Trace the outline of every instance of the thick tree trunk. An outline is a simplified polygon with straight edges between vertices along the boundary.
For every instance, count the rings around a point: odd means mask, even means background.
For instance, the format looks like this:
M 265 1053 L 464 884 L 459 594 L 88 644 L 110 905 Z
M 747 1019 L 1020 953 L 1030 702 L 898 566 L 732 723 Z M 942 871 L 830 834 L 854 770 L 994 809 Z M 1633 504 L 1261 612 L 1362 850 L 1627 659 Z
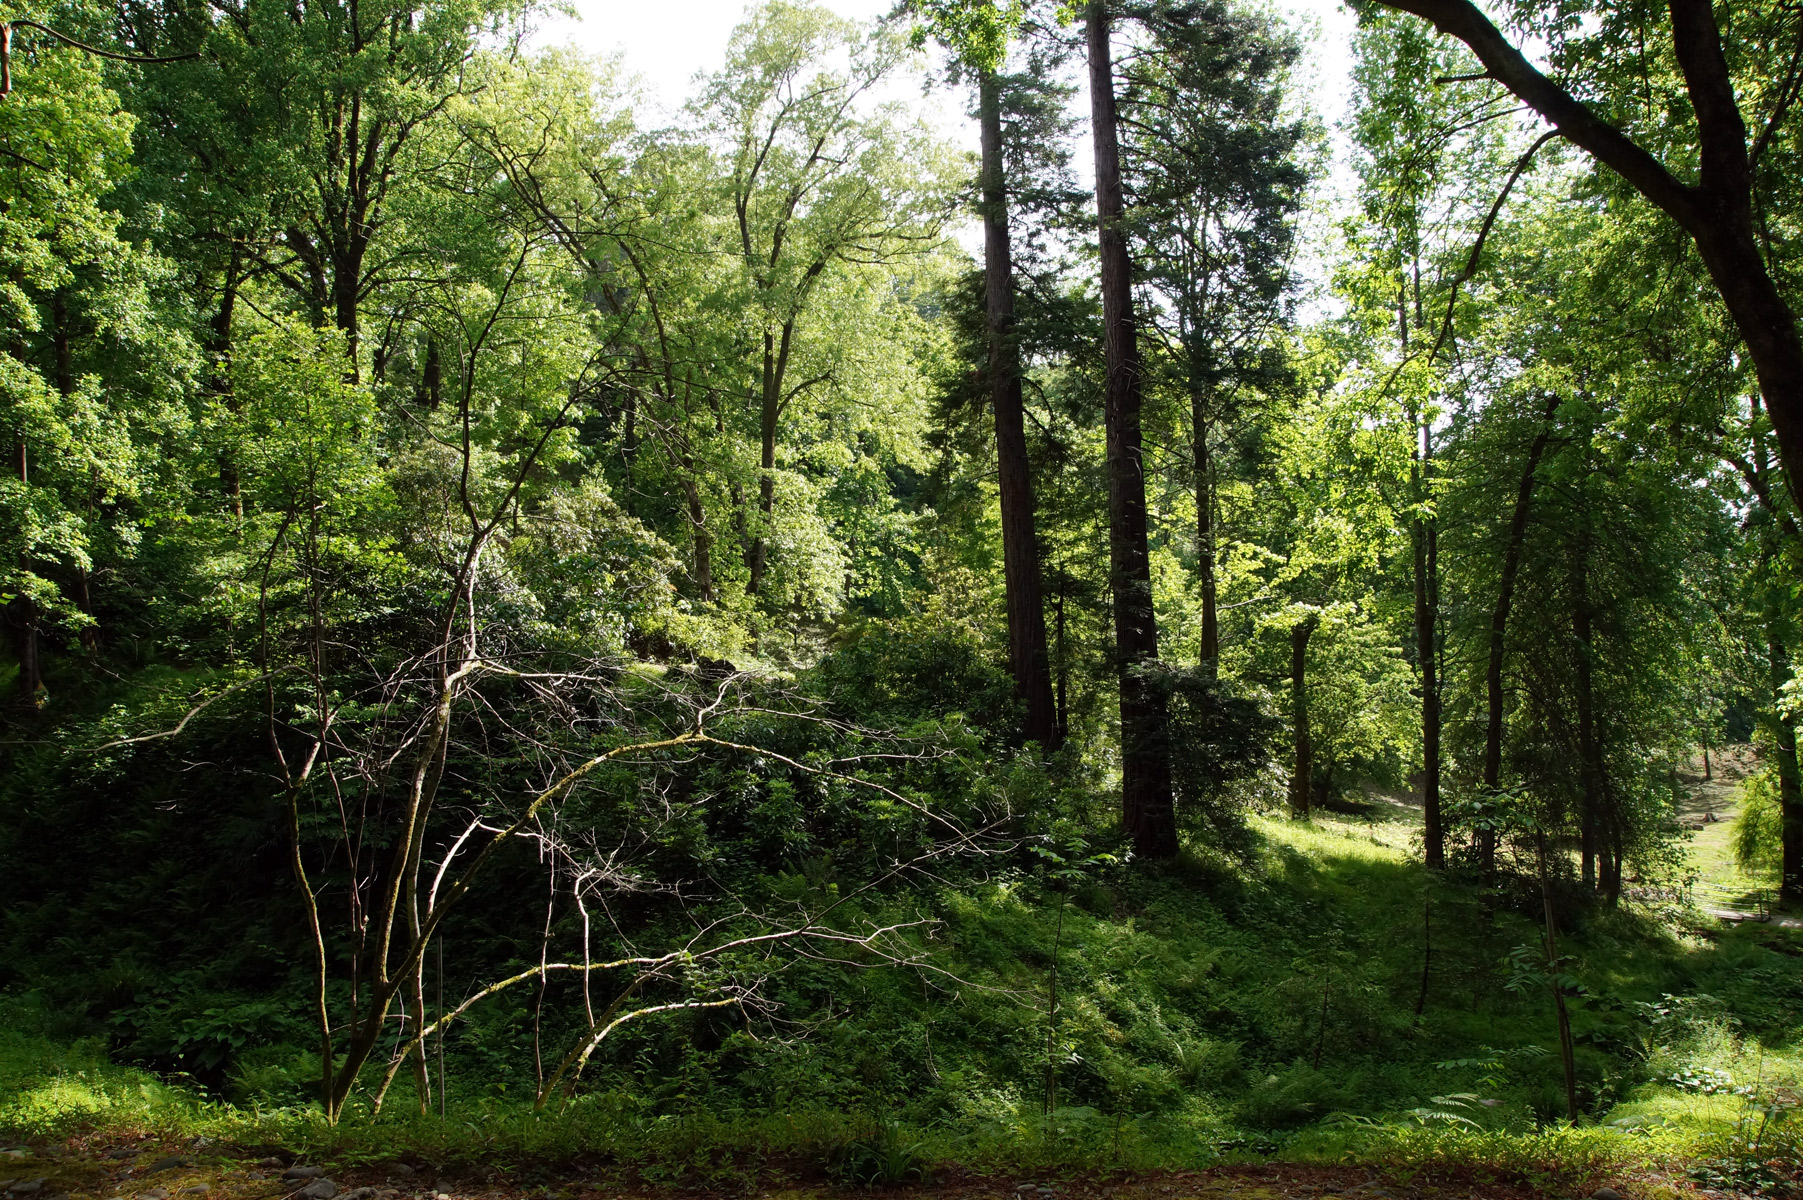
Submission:
M 1032 484 L 1024 426 L 1024 403 L 1020 361 L 1014 338 L 1014 290 L 1000 108 L 1000 84 L 994 72 L 984 72 L 978 81 L 985 253 L 985 291 L 988 345 L 988 368 L 996 439 L 999 498 L 1011 667 L 1017 694 L 1026 706 L 1025 736 L 1048 750 L 1057 750 L 1060 741 L 1050 678 Z
M 1318 622 L 1312 615 L 1291 628 L 1291 701 L 1294 751 L 1289 800 L 1293 815 L 1307 818 L 1312 806 L 1313 770 L 1312 747 L 1306 689 L 1306 668 L 1308 644 Z
M 1110 525 L 1110 569 L 1119 678 L 1124 823 L 1142 856 L 1160 858 L 1174 856 L 1178 846 L 1165 724 L 1167 704 L 1135 668 L 1158 657 L 1157 633 L 1150 574 L 1147 509 L 1141 445 L 1141 372 L 1132 302 L 1129 254 L 1123 224 L 1124 210 L 1108 16 L 1102 0 L 1091 0 L 1086 17 L 1099 230 L 1100 272 L 1106 366 L 1105 423 Z
M 1523 552 L 1537 470 L 1547 446 L 1558 404 L 1557 396 L 1549 394 L 1542 425 L 1532 442 L 1515 499 L 1501 567 L 1497 600 L 1491 614 L 1486 675 L 1486 736 L 1483 761 L 1483 785 L 1492 791 L 1500 786 L 1500 777 L 1504 708 L 1503 677 L 1507 629 Z M 1495 869 L 1495 831 L 1483 830 L 1479 842 L 1482 867 L 1487 873 Z
M 1421 719 L 1423 754 L 1424 858 L 1427 869 L 1438 870 L 1446 865 L 1440 791 L 1441 759 L 1441 705 L 1437 665 L 1438 584 L 1437 575 L 1437 528 L 1435 522 L 1418 511 L 1413 524 L 1414 590 L 1415 634 L 1422 692 Z M 1416 501 L 1426 500 L 1426 474 L 1432 462 L 1431 430 L 1417 423 Z
M 1194 442 L 1195 499 L 1197 511 L 1198 576 L 1203 605 L 1199 660 L 1211 673 L 1218 669 L 1219 645 L 1214 515 L 1214 467 L 1208 444 L 1210 428 L 1201 388 L 1192 388 L 1192 423 Z

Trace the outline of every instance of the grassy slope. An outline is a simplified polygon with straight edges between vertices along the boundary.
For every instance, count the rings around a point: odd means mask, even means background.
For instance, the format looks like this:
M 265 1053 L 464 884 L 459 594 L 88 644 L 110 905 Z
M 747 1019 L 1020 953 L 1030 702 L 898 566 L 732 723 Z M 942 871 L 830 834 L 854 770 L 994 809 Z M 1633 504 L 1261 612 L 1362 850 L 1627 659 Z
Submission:
M 1260 820 L 1264 847 L 1252 871 L 1192 859 L 1164 872 L 1127 871 L 1057 894 L 1024 879 L 945 896 L 944 976 L 860 975 L 842 986 L 840 1023 L 779 1055 L 795 1085 L 777 1105 L 716 1090 L 704 1104 L 662 1113 L 601 1093 L 544 1118 L 472 1081 L 461 1088 L 450 1120 L 398 1116 L 326 1130 L 306 1109 L 214 1104 L 105 1061 L 96 1043 L 61 1048 L 31 1034 L 29 1004 L 15 1004 L 0 1036 L 0 1137 L 46 1136 L 81 1124 L 122 1125 L 372 1158 L 404 1150 L 440 1160 L 480 1154 L 556 1158 L 603 1146 L 614 1159 L 677 1172 L 774 1152 L 816 1162 L 890 1117 L 922 1133 L 922 1153 L 992 1168 L 1065 1165 L 1199 1166 L 1228 1157 L 1471 1159 L 1504 1164 L 1622 1162 L 1724 1151 L 1751 1101 L 1795 1094 L 1803 1080 L 1803 1006 L 1796 1002 L 1803 936 L 1754 924 L 1734 928 L 1679 911 L 1593 912 L 1566 935 L 1564 948 L 1592 996 L 1575 1006 L 1588 1128 L 1563 1132 L 1551 1004 L 1543 988 L 1509 992 L 1499 961 L 1514 947 L 1537 943 L 1530 905 L 1430 882 L 1412 862 L 1413 813 L 1382 802 L 1360 816 L 1327 816 L 1310 825 Z M 1060 1109 L 1042 1117 L 1049 1046 Z M 1055 1029 L 1046 1003 L 1055 962 L 1061 998 Z M 1432 940 L 1426 1000 L 1417 1018 L 1425 944 Z

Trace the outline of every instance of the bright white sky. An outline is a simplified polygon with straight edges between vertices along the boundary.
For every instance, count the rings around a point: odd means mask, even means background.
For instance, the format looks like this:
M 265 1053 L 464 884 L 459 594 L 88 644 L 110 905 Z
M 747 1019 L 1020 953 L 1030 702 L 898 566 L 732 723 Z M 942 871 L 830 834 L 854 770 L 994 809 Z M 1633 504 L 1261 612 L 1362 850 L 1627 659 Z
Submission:
M 746 0 L 572 0 L 578 18 L 546 20 L 534 40 L 540 47 L 569 43 L 591 54 L 622 54 L 628 71 L 641 77 L 652 96 L 671 112 L 681 104 L 696 73 L 720 66 L 729 34 L 745 13 Z M 1319 28 L 1320 34 L 1310 46 L 1310 60 L 1299 75 L 1315 88 L 1318 108 L 1331 126 L 1345 109 L 1350 54 L 1347 41 L 1354 20 L 1337 0 L 1276 0 L 1275 8 Z M 941 92 L 920 101 L 923 114 L 948 135 L 975 148 L 974 129 L 960 111 L 964 98 Z M 827 7 L 849 18 L 871 21 L 891 9 L 894 0 L 823 0 Z
M 568 44 L 593 55 L 621 55 L 627 72 L 640 78 L 648 98 L 667 116 L 674 114 L 688 95 L 695 75 L 721 66 L 729 36 L 746 11 L 748 0 L 570 0 L 578 16 L 544 20 L 531 44 L 540 47 Z M 1297 78 L 1313 93 L 1313 106 L 1331 131 L 1345 115 L 1350 95 L 1351 34 L 1356 21 L 1338 0 L 1269 0 L 1273 8 L 1312 34 Z M 967 97 L 943 88 L 922 96 L 917 83 L 899 83 L 889 98 L 906 99 L 940 134 L 974 155 L 977 145 L 975 125 L 964 113 Z M 1346 138 L 1337 135 L 1332 139 L 1335 161 L 1316 211 L 1317 217 L 1349 190 Z M 894 0 L 819 0 L 836 13 L 861 21 L 876 19 L 893 8 Z M 1089 137 L 1082 133 L 1076 146 L 1073 167 L 1081 176 L 1088 171 Z M 1303 274 L 1310 279 L 1320 275 L 1320 246 L 1304 252 Z M 974 223 L 955 234 L 968 251 L 980 254 L 980 239 Z M 1086 111 L 1088 98 L 1080 93 L 1074 101 Z M 647 112 L 640 118 L 648 124 L 658 116 Z

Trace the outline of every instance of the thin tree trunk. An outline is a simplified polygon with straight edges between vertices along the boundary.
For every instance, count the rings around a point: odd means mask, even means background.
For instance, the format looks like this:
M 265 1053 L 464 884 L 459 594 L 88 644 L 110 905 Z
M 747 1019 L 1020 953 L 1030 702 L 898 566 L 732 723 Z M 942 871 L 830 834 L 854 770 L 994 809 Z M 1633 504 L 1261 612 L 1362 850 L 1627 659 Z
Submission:
M 1588 575 L 1589 537 L 1587 513 L 1572 558 L 1570 581 L 1574 647 L 1574 693 L 1580 761 L 1581 803 L 1579 816 L 1580 832 L 1581 878 L 1586 889 L 1594 889 L 1597 882 L 1596 865 L 1604 806 L 1605 781 L 1603 777 L 1601 749 L 1596 729 L 1593 687 L 1593 634 Z
M 1202 389 L 1192 387 L 1192 426 L 1194 433 L 1195 498 L 1197 511 L 1197 530 L 1198 574 L 1202 597 L 1202 625 L 1199 658 L 1202 665 L 1212 672 L 1218 668 L 1219 646 L 1215 538 L 1213 515 L 1215 493 L 1214 466 L 1208 444 L 1210 430 Z
M 1769 644 L 1769 659 L 1774 701 L 1773 727 L 1779 787 L 1781 834 L 1780 863 L 1780 895 L 1787 899 L 1803 899 L 1803 783 L 1800 778 L 1795 721 L 1787 714 L 1781 699 L 1782 690 L 1792 676 L 1790 656 L 1785 645 L 1774 637 Z M 1768 623 L 1768 630 L 1777 625 L 1774 620 Z
M 1524 548 L 1531 503 L 1537 470 L 1549 441 L 1558 402 L 1556 394 L 1548 394 L 1543 422 L 1531 445 L 1519 485 L 1505 545 L 1496 603 L 1491 614 L 1486 675 L 1486 736 L 1482 770 L 1485 789 L 1499 788 L 1504 714 L 1503 672 L 1507 629 Z M 1480 858 L 1485 872 L 1495 871 L 1495 830 L 1487 829 L 1480 834 Z
M 1422 515 L 1418 508 L 1413 524 L 1414 600 L 1416 643 L 1422 689 L 1421 722 L 1423 751 L 1424 861 L 1429 870 L 1443 869 L 1445 863 L 1445 840 L 1442 822 L 1440 788 L 1441 761 L 1440 744 L 1441 709 L 1437 669 L 1437 532 L 1434 521 Z M 1425 502 L 1432 451 L 1431 430 L 1416 421 L 1415 486 L 1417 504 Z
M 239 248 L 234 244 L 228 260 L 221 289 L 218 309 L 211 321 L 207 348 L 212 365 L 211 387 L 228 411 L 235 414 L 238 410 L 231 377 L 231 364 L 233 348 L 232 334 L 236 300 L 240 283 L 239 274 L 241 262 Z M 243 520 L 242 481 L 239 463 L 229 446 L 219 451 L 218 460 L 221 492 L 235 519 Z
M 8 606 L 7 621 L 19 667 L 16 683 L 17 696 L 24 705 L 33 709 L 42 708 L 44 695 L 40 655 L 37 605 L 29 596 L 19 595 Z M 22 485 L 29 485 L 29 447 L 23 429 L 15 432 L 12 459 L 14 474 Z
M 1291 628 L 1291 700 L 1294 752 L 1289 801 L 1293 814 L 1299 817 L 1307 817 L 1311 810 L 1313 775 L 1312 744 L 1306 690 L 1306 668 L 1308 644 L 1318 622 L 1312 615 Z
M 1780 819 L 1780 897 L 1803 901 L 1803 783 L 1800 778 L 1795 721 L 1786 712 L 1781 693 L 1793 674 L 1781 611 L 1774 599 L 1768 600 L 1765 616 L 1771 684 L 1773 692 L 1772 726 L 1779 779 Z M 1751 401 L 1750 428 L 1758 494 L 1773 519 L 1765 554 L 1769 563 L 1779 555 L 1778 534 L 1793 540 L 1799 535 L 1794 518 L 1776 502 L 1769 486 L 1769 463 L 1760 423 L 1760 401 L 1756 395 Z M 1705 742 L 1706 769 L 1708 748 Z
M 791 348 L 794 325 L 793 320 L 783 323 L 779 334 L 767 331 L 764 336 L 760 397 L 760 461 L 759 506 L 762 519 L 748 555 L 749 578 L 747 590 L 755 595 L 761 588 L 768 566 L 767 534 L 774 510 L 774 476 L 776 433 L 782 405 L 782 390 Z
M 702 598 L 711 602 L 716 598 L 711 568 L 711 556 L 712 536 L 706 521 L 706 514 L 698 484 L 691 475 L 682 482 L 687 502 L 693 557 L 693 579 Z M 685 457 L 683 464 L 685 471 L 693 472 L 694 466 L 692 458 Z
M 1026 705 L 1025 736 L 1048 750 L 1057 750 L 1060 741 L 1050 678 L 1031 474 L 1024 428 L 1024 404 L 1020 360 L 1014 340 L 1014 292 L 1000 108 L 1000 82 L 994 72 L 983 72 L 979 81 L 988 361 L 997 453 L 998 485 L 1011 665 L 1016 693 Z
M 1057 738 L 1061 745 L 1069 738 L 1068 682 L 1069 678 L 1069 665 L 1066 648 L 1066 597 L 1061 587 L 1055 602 L 1055 632 L 1057 661 L 1055 702 L 1056 706 Z
M 59 289 L 52 293 L 51 313 L 54 360 L 54 382 L 60 395 L 66 398 L 72 397 L 76 389 L 73 348 L 73 322 L 64 290 Z M 89 570 L 78 560 L 72 564 L 74 598 L 79 611 L 91 618 L 93 610 Z M 91 654 L 97 646 L 97 630 L 91 620 L 81 626 L 78 636 L 83 650 Z M 89 496 L 83 506 L 84 518 L 91 516 L 95 490 L 90 480 Z
M 1555 916 L 1548 874 L 1546 845 L 1544 833 L 1536 833 L 1537 856 L 1542 897 L 1548 974 L 1553 977 L 1550 982 L 1554 997 L 1564 1083 L 1568 1108 L 1568 1118 L 1575 1123 L 1578 1113 L 1574 1046 L 1564 988 L 1558 980 L 1560 961 L 1557 945 Z
M 1142 857 L 1172 857 L 1178 848 L 1168 749 L 1165 739 L 1166 703 L 1135 668 L 1157 658 L 1158 648 L 1149 561 L 1147 509 L 1141 445 L 1141 369 L 1132 304 L 1129 254 L 1123 222 L 1124 210 L 1108 16 L 1102 0 L 1090 0 L 1086 20 L 1095 161 L 1106 372 L 1105 409 L 1110 527 L 1110 565 L 1120 702 L 1123 821 Z

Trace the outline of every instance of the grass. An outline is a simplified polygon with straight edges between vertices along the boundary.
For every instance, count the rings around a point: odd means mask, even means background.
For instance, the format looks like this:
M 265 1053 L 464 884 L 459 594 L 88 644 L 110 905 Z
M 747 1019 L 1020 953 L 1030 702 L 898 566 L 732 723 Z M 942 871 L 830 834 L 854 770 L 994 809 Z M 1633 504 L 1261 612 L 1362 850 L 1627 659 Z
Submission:
M 1794 1001 L 1803 934 L 1750 924 L 1734 928 L 1668 908 L 1589 913 L 1565 937 L 1574 972 L 1590 989 L 1576 1014 L 1588 1111 L 1576 1127 L 1562 1122 L 1550 1005 L 1543 993 L 1502 991 L 1501 956 L 1539 935 L 1529 914 L 1426 876 L 1413 862 L 1416 827 L 1406 806 L 1388 803 L 1303 823 L 1257 818 L 1262 848 L 1250 869 L 1199 856 L 1161 872 L 1125 871 L 1058 893 L 1019 879 L 944 895 L 942 965 L 971 987 L 930 1004 L 918 982 L 868 974 L 839 985 L 843 1029 L 765 1052 L 801 1081 L 783 1102 L 723 1087 L 681 1103 L 652 1103 L 624 1067 L 599 1075 L 597 1090 L 543 1114 L 477 1079 L 457 1086 L 447 1115 L 419 1115 L 399 1096 L 377 1121 L 358 1114 L 329 1126 L 310 1105 L 241 1096 L 230 1104 L 183 1082 L 110 1062 L 100 1041 L 58 1041 L 27 997 L 0 1010 L 0 1139 L 41 1143 L 88 1129 L 266 1147 L 333 1162 L 490 1163 L 525 1172 L 600 1161 L 644 1181 L 739 1186 L 764 1178 L 818 1176 L 852 1160 L 904 1174 L 925 1161 L 990 1173 L 1190 1170 L 1259 1160 L 1487 1171 L 1522 1180 L 1595 1180 L 1641 1170 L 1695 1170 L 1780 1194 L 1786 1157 L 1797 1158 L 1797 1100 L 1803 1089 L 1803 1006 Z M 1056 1048 L 1061 1106 L 1042 1111 L 1046 1045 Z M 1723 880 L 1719 846 L 1699 838 L 1698 864 Z M 1044 998 L 1054 965 L 1064 999 L 1054 1027 Z M 1415 1016 L 1424 948 L 1433 946 L 1425 1011 Z M 696 1060 L 717 1079 L 731 1074 L 724 1056 Z

